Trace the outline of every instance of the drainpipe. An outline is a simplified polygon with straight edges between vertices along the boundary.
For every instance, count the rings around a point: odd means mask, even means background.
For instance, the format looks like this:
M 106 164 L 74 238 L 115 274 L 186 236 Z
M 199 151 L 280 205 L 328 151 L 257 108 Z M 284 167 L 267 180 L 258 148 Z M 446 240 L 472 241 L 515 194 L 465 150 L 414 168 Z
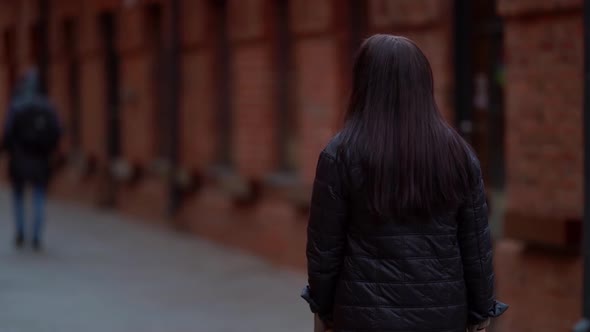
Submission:
M 472 92 L 471 37 L 471 23 L 472 19 L 471 6 L 471 0 L 454 0 L 454 67 L 455 87 L 454 91 L 455 119 L 455 124 L 458 131 L 467 141 L 471 141 L 472 131 Z
M 583 318 L 574 328 L 574 332 L 590 332 L 590 0 L 584 0 L 584 72 L 584 132 L 584 206 L 583 229 L 583 259 L 584 263 L 583 292 L 583 306 L 582 310 Z

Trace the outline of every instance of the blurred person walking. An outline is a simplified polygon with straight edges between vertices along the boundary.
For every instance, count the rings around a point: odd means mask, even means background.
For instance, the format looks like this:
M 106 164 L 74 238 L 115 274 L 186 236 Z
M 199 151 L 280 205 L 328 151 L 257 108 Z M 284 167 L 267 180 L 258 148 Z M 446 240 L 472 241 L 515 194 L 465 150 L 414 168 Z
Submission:
M 25 226 L 25 190 L 29 185 L 32 189 L 33 203 L 32 247 L 36 250 L 41 249 L 42 234 L 45 217 L 45 208 L 46 192 L 51 175 L 51 164 L 52 156 L 57 147 L 61 132 L 59 121 L 53 106 L 47 98 L 42 94 L 39 77 L 37 71 L 33 69 L 28 71 L 18 84 L 10 102 L 6 117 L 2 143 L 2 148 L 7 151 L 9 158 L 9 173 L 13 194 L 13 204 L 15 224 L 15 247 L 20 248 L 24 245 L 26 233 Z
M 309 283 L 302 295 L 316 315 L 316 331 L 399 331 L 458 332 L 485 330 L 491 319 L 502 314 L 509 307 L 495 299 L 491 240 L 483 182 L 479 162 L 471 148 L 453 128 L 445 122 L 435 103 L 432 71 L 428 60 L 420 49 L 408 38 L 385 35 L 375 35 L 365 41 L 358 52 L 354 67 L 353 87 L 344 127 L 320 154 L 314 183 L 309 221 L 307 250 Z

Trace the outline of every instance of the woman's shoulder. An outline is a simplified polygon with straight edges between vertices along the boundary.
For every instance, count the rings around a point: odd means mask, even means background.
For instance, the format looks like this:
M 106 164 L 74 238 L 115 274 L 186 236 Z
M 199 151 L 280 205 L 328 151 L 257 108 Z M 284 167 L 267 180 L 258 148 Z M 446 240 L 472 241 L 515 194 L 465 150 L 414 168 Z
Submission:
M 480 173 L 481 171 L 481 167 L 479 159 L 476 153 L 472 147 L 468 145 L 467 146 L 466 151 L 467 149 L 468 162 L 468 166 L 471 171 L 475 173 Z
M 330 158 L 337 160 L 341 158 L 342 150 L 343 152 L 342 145 L 342 136 L 339 131 L 330 139 L 322 151 L 321 154 Z

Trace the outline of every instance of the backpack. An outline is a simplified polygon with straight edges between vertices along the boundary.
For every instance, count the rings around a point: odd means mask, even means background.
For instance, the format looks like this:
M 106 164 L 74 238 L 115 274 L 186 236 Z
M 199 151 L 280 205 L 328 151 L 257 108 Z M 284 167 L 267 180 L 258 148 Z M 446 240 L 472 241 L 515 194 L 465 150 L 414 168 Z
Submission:
M 38 105 L 32 105 L 22 110 L 15 115 L 13 131 L 15 139 L 15 143 L 24 149 L 24 150 L 33 154 L 42 155 L 50 154 L 57 146 L 60 132 L 56 115 L 45 107 Z

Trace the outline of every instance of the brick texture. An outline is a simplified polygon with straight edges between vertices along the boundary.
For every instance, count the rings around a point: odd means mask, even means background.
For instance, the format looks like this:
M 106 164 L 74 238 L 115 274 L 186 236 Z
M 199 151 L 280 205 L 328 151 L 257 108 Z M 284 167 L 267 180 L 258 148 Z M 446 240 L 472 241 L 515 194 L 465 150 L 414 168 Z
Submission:
M 152 65 L 150 55 L 141 55 L 124 57 L 121 64 L 122 81 L 121 86 L 122 92 L 120 108 L 121 115 L 122 149 L 124 157 L 132 162 L 145 166 L 154 159 L 155 141 L 158 137 L 156 130 L 156 122 L 154 98 L 148 96 L 156 96 L 157 92 L 152 89 L 151 71 Z
M 509 241 L 503 241 L 496 244 L 495 257 L 496 291 L 498 299 L 509 304 L 510 308 L 500 319 L 494 322 L 494 328 L 490 331 L 548 332 L 559 331 L 570 331 L 580 318 L 582 294 L 582 260 L 564 253 L 541 250 L 524 246 L 518 243 Z
M 274 170 L 276 166 L 276 140 L 274 134 L 275 115 L 272 50 L 269 42 L 262 44 L 248 44 L 240 45 L 234 48 L 233 70 L 235 77 L 232 101 L 235 155 L 236 166 L 240 174 L 249 177 L 261 178 L 265 174 Z
M 97 58 L 87 58 L 82 61 L 81 66 L 81 104 L 82 112 L 81 127 L 83 146 L 86 153 L 104 161 L 106 157 L 106 142 L 105 113 L 106 103 L 105 99 L 106 93 L 104 85 L 104 72 L 102 59 Z
M 499 13 L 504 16 L 523 16 L 541 13 L 550 13 L 554 12 L 572 10 L 578 10 L 582 8 L 583 0 L 521 0 L 517 1 L 507 0 L 499 0 L 497 5 Z
M 189 169 L 203 171 L 215 162 L 215 156 L 217 144 L 216 115 L 216 104 L 215 100 L 216 92 L 214 88 L 213 53 L 208 47 L 197 51 L 185 52 L 183 56 L 183 91 L 182 95 L 181 124 L 182 131 L 181 152 L 182 164 Z
M 209 16 L 207 15 L 211 9 L 208 5 L 211 3 L 207 0 L 181 0 L 181 12 L 182 16 L 181 20 L 182 24 L 181 31 L 182 44 L 186 46 L 202 43 L 209 37 L 210 30 L 209 29 L 211 21 Z
M 441 8 L 445 6 L 450 1 L 446 0 L 441 1 L 439 0 L 368 0 L 369 5 L 370 21 L 371 25 L 378 29 L 386 29 L 392 26 L 416 26 L 429 25 L 438 22 L 442 14 Z
M 264 19 L 266 11 L 271 5 L 270 0 L 228 0 L 229 32 L 234 41 L 243 41 L 263 38 L 268 35 L 268 30 L 265 28 L 268 21 Z
M 107 170 L 106 75 L 104 65 L 104 51 L 98 26 L 99 13 L 110 10 L 116 14 L 120 37 L 116 44 L 120 62 L 122 158 L 146 170 L 138 182 L 117 184 L 115 204 L 119 211 L 155 222 L 180 225 L 201 236 L 263 256 L 275 263 L 303 268 L 305 264 L 305 243 L 306 211 L 287 195 L 276 195 L 265 181 L 255 181 L 261 188 L 255 200 L 245 205 L 207 174 L 218 156 L 218 81 L 219 77 L 215 6 L 220 4 L 207 0 L 182 0 L 181 57 L 182 82 L 180 120 L 180 167 L 201 178 L 197 190 L 185 194 L 177 218 L 165 218 L 170 191 L 165 178 L 146 171 L 155 159 L 156 122 L 154 114 L 156 105 L 152 77 L 153 59 L 148 47 L 151 36 L 146 33 L 145 5 L 157 0 L 137 1 L 130 7 L 121 0 L 84 1 L 58 0 L 52 2 L 51 37 L 50 93 L 66 123 L 70 112 L 67 95 L 66 63 L 63 58 L 63 36 L 59 30 L 66 16 L 79 18 L 79 36 L 82 154 L 97 161 L 97 169 L 90 175 L 71 165 L 60 170 L 51 191 L 57 196 L 95 204 L 108 192 Z M 505 88 L 507 183 L 507 234 L 518 239 L 561 245 L 574 229 L 582 211 L 582 83 L 583 65 L 581 0 L 498 0 L 498 12 L 504 17 L 506 82 Z M 292 124 L 296 130 L 296 186 L 307 188 L 312 184 L 318 153 L 339 127 L 349 88 L 351 26 L 342 0 L 291 0 L 289 8 L 292 69 L 290 87 L 295 116 Z M 230 93 L 233 171 L 242 181 L 263 180 L 278 170 L 276 0 L 227 0 L 231 85 Z M 569 329 L 578 316 L 581 265 L 578 259 L 535 251 L 503 242 L 497 248 L 498 294 L 513 307 L 497 325 L 499 331 L 560 331 Z M 453 0 L 367 0 L 368 32 L 403 35 L 415 40 L 431 61 L 435 80 L 436 100 L 447 119 L 453 120 Z M 17 63 L 7 64 L 4 52 L 0 52 L 0 105 L 8 102 L 8 73 L 12 64 L 20 73 L 34 62 L 30 32 L 37 16 L 35 0 L 0 1 L 0 29 L 15 27 L 17 42 L 14 49 Z M 163 16 L 167 17 L 168 4 L 162 0 Z
M 583 170 L 582 135 L 582 81 L 583 67 L 582 22 L 581 12 L 558 15 L 553 17 L 542 16 L 518 20 L 507 20 L 505 37 L 507 74 L 506 83 L 506 141 L 508 214 L 517 216 L 507 221 L 508 235 L 523 236 L 519 234 L 509 234 L 513 223 L 518 223 L 518 216 L 527 216 L 553 220 L 545 223 L 553 223 L 553 227 L 545 227 L 545 232 L 536 234 L 538 241 L 562 242 L 566 239 L 553 239 L 563 233 L 566 220 L 579 218 L 582 212 Z M 527 233 L 535 234 L 532 230 L 535 226 L 531 224 Z
M 301 178 L 307 184 L 312 184 L 318 155 L 321 150 L 328 142 L 335 132 L 335 118 L 343 114 L 342 110 L 337 110 L 339 95 L 337 77 L 337 62 L 332 60 L 338 57 L 336 44 L 332 36 L 328 36 L 324 38 L 303 38 L 297 41 L 296 46 L 297 88 L 297 113 L 299 117 L 300 131 L 299 140 L 300 144 Z
M 298 1 L 289 1 L 290 9 L 291 31 L 297 34 L 316 33 L 329 31 L 333 26 L 336 14 L 334 0 L 330 0 L 319 2 L 312 0 L 302 0 Z

